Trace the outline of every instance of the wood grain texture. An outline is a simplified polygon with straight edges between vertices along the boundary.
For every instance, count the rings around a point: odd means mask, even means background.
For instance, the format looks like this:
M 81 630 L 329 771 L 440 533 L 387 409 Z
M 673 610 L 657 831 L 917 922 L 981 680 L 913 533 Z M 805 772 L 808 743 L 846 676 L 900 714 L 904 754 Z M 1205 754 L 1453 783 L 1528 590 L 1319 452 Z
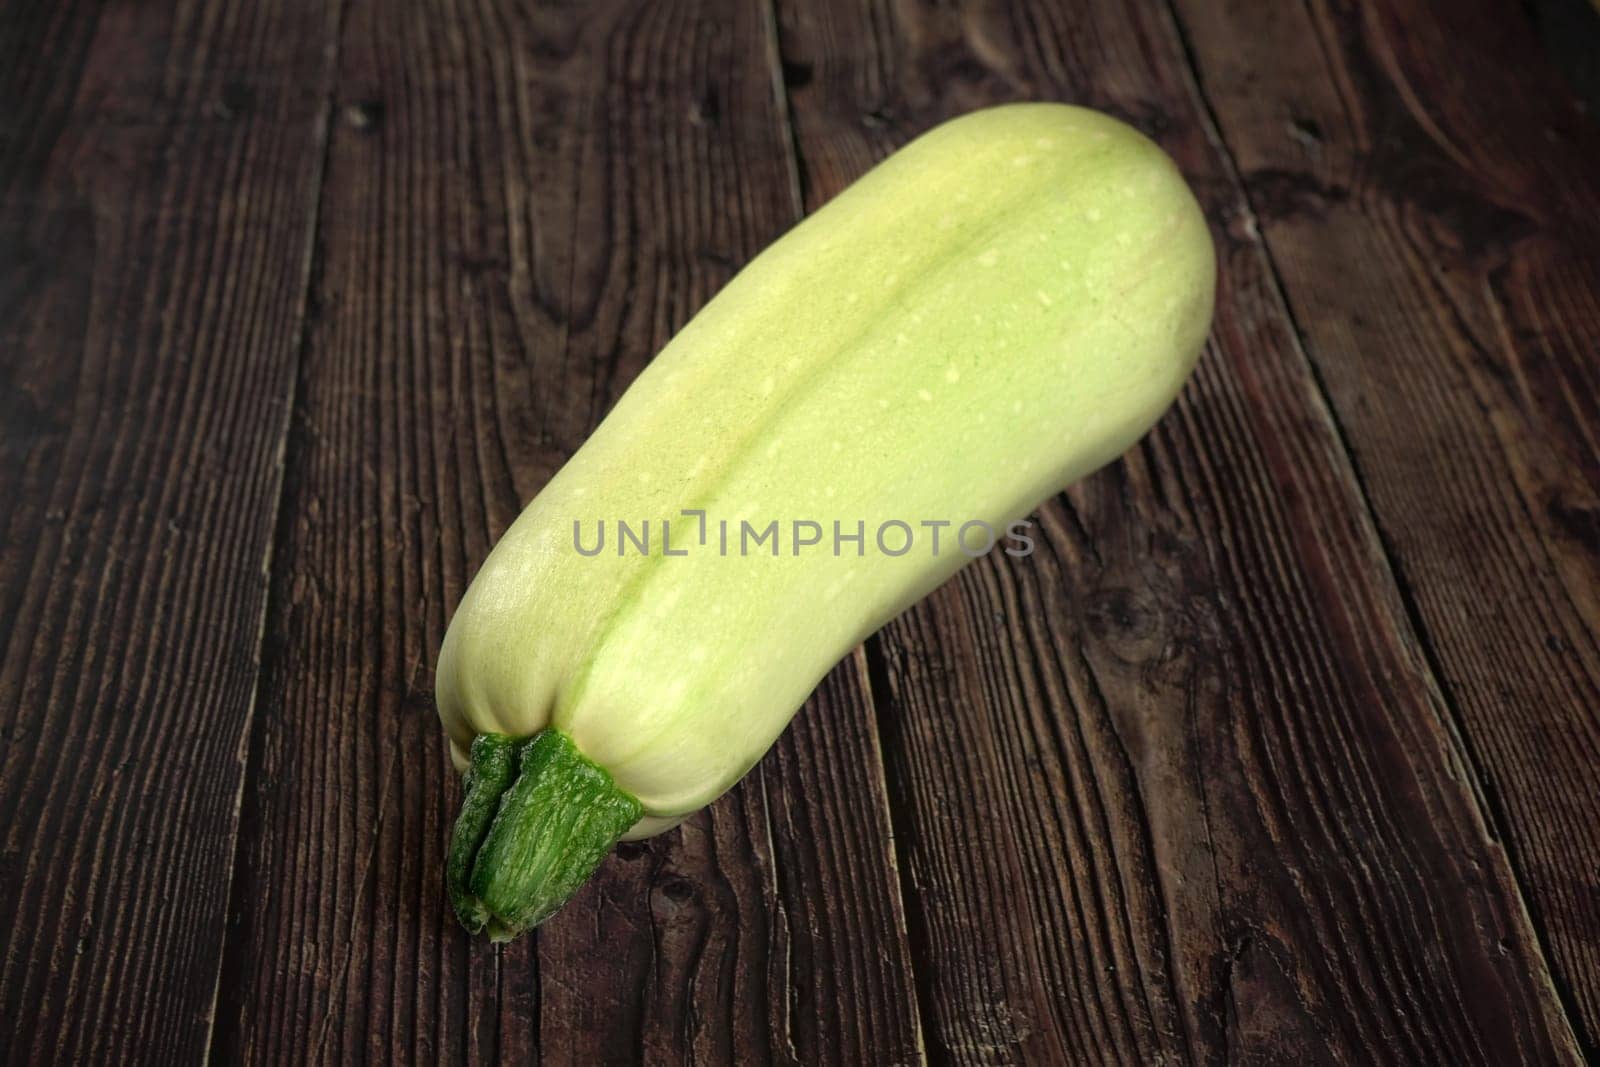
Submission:
M 234 994 L 212 1050 L 218 1062 L 480 1061 L 615 1062 L 912 1062 L 919 1056 L 916 1005 L 863 663 L 836 671 L 766 763 L 728 797 L 666 836 L 620 847 L 573 903 L 536 933 L 502 949 L 468 940 L 442 898 L 443 845 L 459 798 L 432 703 L 432 665 L 448 614 L 491 542 L 575 449 L 650 357 L 739 266 L 797 218 L 791 162 L 775 89 L 769 20 L 744 4 L 604 4 L 558 9 L 465 1 L 403 20 L 354 4 L 341 33 L 335 124 L 324 186 L 311 333 L 288 459 L 288 485 L 267 634 L 264 697 L 245 810 L 236 922 L 224 983 Z
M 1600 1053 L 1600 242 L 1600 132 L 1539 52 L 1524 6 L 1453 0 L 1004 3 L 450 0 L 434 6 L 0 1 L 0 917 L 0 1062 L 214 1062 L 1568 1063 Z M 578 446 L 649 358 L 746 259 L 880 158 L 943 116 L 1022 97 L 1106 107 L 1156 136 L 1197 184 L 1222 255 L 1217 330 L 1196 378 L 1159 429 L 1120 463 L 1041 507 L 1033 558 L 986 558 L 835 670 L 746 782 L 670 835 L 620 847 L 575 903 L 536 935 L 500 949 L 465 938 L 442 899 L 443 846 L 459 797 L 432 706 L 432 666 L 450 609 L 496 536 Z
M 1330 398 L 1416 625 L 1494 813 L 1587 1053 L 1600 1057 L 1600 596 L 1600 133 L 1541 56 L 1531 26 L 1487 2 L 1282 5 L 1264 23 L 1256 5 L 1181 3 L 1207 93 L 1244 179 L 1299 330 Z
M 966 1062 L 1575 1062 L 1578 1051 L 1460 743 L 1285 305 L 1240 186 L 1190 79 L 1182 39 L 1164 7 L 870 5 L 860 8 L 783 5 L 780 34 L 809 206 L 819 203 L 907 136 L 969 107 L 1011 99 L 1060 98 L 1120 113 L 1159 139 L 1180 162 L 1215 220 L 1223 269 L 1214 342 L 1190 388 L 1156 432 L 1125 461 L 1043 509 L 1041 551 L 1025 563 L 990 557 L 887 629 L 876 646 L 879 701 L 919 973 L 932 1058 Z
M 6 4 L 0 18 L 0 518 L 0 835 L 0 1057 L 12 1062 L 193 1061 L 204 1055 L 216 992 L 246 739 L 253 703 L 269 553 L 304 296 L 323 127 L 320 89 L 329 74 L 324 53 L 303 46 L 328 32 L 316 7 L 197 5 L 162 11 L 140 4 Z

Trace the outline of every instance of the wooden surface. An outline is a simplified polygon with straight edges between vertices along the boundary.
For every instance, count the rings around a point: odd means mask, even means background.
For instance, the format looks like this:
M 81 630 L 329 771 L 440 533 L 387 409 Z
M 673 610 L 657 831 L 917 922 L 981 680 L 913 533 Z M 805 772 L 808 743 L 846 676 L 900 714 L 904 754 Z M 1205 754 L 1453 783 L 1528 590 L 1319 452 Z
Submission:
M 0 945 L 0 1058 L 8 1062 L 482 1062 L 1577 1063 L 1600 1051 L 1600 130 L 1543 44 L 1552 22 L 1490 0 L 924 4 L 686 2 L 549 5 L 453 0 L 396 11 L 361 2 L 4 3 L 0 23 Z M 1212 221 L 1221 263 L 1216 326 L 1196 376 L 1159 428 L 1120 462 L 1040 507 L 1037 554 L 986 557 L 844 660 L 745 782 L 673 833 L 620 848 L 578 899 L 534 936 L 500 948 L 466 938 L 442 899 L 443 844 L 459 797 L 432 706 L 432 664 L 450 611 L 487 548 L 677 328 L 753 254 L 897 146 L 945 117 L 1008 99 L 1062 99 L 1118 113 L 1159 140 L 1191 179 Z

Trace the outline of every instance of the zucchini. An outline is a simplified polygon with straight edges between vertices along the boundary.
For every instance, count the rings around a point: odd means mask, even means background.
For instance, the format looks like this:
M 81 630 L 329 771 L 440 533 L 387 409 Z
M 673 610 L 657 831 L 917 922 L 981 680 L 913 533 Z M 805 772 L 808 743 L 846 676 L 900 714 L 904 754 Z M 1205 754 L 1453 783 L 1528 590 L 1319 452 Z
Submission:
M 437 705 L 458 769 L 472 768 L 447 867 L 451 900 L 467 928 L 508 938 L 544 919 L 581 885 L 617 839 L 656 833 L 721 795 L 761 757 L 826 672 L 855 645 L 967 563 L 977 547 L 1072 481 L 1119 456 L 1153 424 L 1185 382 L 1210 327 L 1215 253 L 1203 215 L 1173 163 L 1148 139 L 1109 116 L 1063 104 L 1016 104 L 971 113 L 937 127 L 894 154 L 755 258 L 658 354 L 596 430 L 494 546 L 454 614 L 437 663 Z

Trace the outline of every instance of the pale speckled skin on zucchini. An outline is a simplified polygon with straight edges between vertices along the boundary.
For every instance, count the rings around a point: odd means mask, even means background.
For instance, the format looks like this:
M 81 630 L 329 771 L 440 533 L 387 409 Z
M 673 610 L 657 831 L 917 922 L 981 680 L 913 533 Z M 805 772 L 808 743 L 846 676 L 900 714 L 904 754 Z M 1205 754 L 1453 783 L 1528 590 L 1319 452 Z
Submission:
M 591 437 L 497 543 L 460 604 L 444 641 L 437 672 L 437 703 L 459 767 L 475 734 L 531 735 L 555 725 L 644 809 L 628 837 L 657 832 L 722 794 L 760 758 L 825 673 L 857 643 L 969 561 L 960 551 L 882 556 L 870 534 L 885 519 L 1007 522 L 1129 448 L 1168 406 L 1188 376 L 1210 324 L 1214 279 L 1213 247 L 1199 207 L 1171 161 L 1145 137 L 1105 115 L 1058 104 L 1019 104 L 972 113 L 942 125 L 897 152 L 753 260 L 656 357 Z M 827 543 L 800 554 L 739 556 L 691 546 L 687 558 L 662 558 L 656 525 L 690 507 L 733 521 L 815 519 L 830 531 Z M 652 555 L 583 557 L 572 546 L 576 519 L 591 544 L 598 520 L 652 521 Z M 830 552 L 832 520 L 868 529 L 866 557 Z M 687 543 L 694 523 L 678 519 L 673 544 Z

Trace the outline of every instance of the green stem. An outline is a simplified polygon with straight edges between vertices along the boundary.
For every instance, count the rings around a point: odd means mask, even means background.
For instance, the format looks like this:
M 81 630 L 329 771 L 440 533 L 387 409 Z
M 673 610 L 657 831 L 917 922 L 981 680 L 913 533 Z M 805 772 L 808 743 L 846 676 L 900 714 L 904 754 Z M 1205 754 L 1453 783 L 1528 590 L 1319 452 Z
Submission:
M 474 739 L 471 748 L 471 764 L 464 778 L 465 798 L 453 831 L 447 859 L 447 888 L 451 904 L 460 922 L 472 933 L 480 932 L 489 918 L 487 910 L 470 892 L 468 885 L 473 859 L 488 833 L 502 794 L 512 779 L 515 757 L 512 740 L 502 735 L 484 734 Z
M 492 940 L 505 941 L 547 919 L 581 887 L 620 836 L 640 818 L 643 809 L 636 799 L 618 788 L 602 768 L 585 758 L 568 736 L 553 728 L 516 744 L 516 777 L 508 784 L 498 776 L 500 753 L 510 749 L 510 740 L 499 736 L 484 746 L 484 771 L 479 774 L 479 738 L 473 745 L 468 795 L 452 841 L 448 876 L 452 901 L 465 926 L 474 933 L 487 927 Z M 481 790 L 495 813 L 486 826 L 475 796 Z

